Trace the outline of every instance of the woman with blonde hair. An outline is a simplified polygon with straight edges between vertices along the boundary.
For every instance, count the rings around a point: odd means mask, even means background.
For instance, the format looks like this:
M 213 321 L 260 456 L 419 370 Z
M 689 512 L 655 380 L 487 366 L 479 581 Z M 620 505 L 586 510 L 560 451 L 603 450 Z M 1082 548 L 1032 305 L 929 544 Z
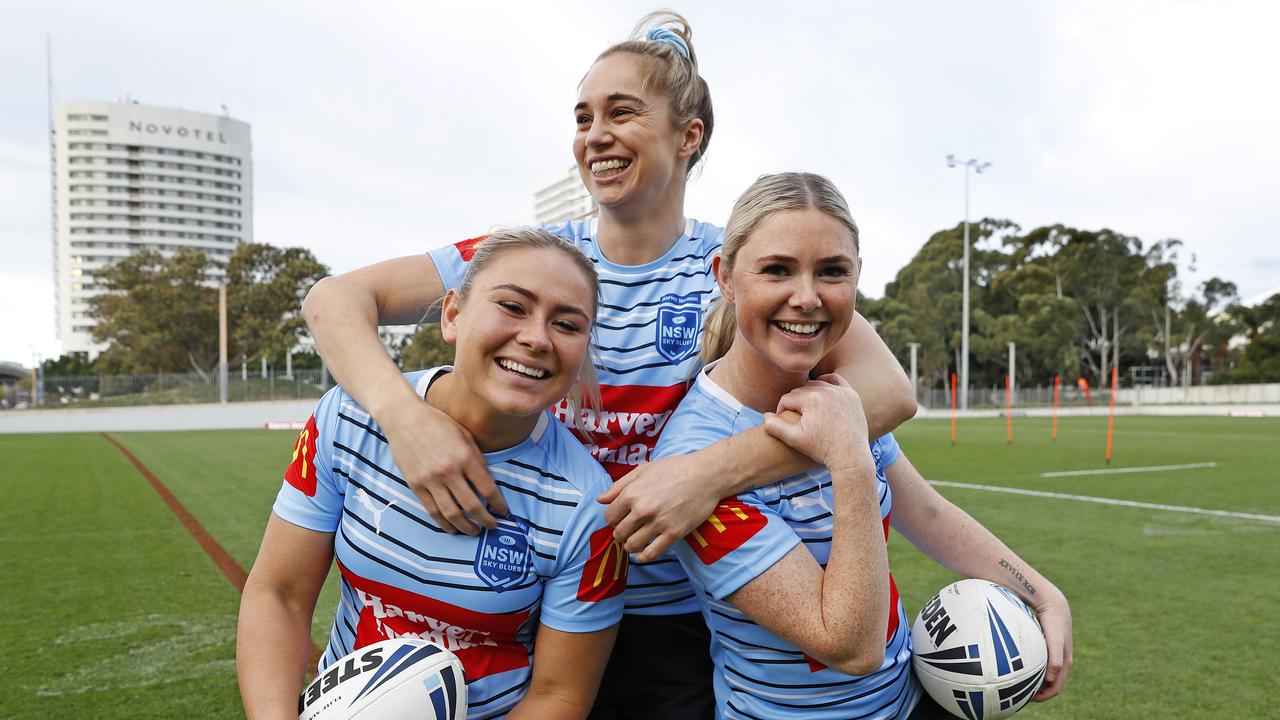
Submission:
M 426 639 L 455 653 L 463 663 L 468 687 L 468 718 L 583 718 L 590 710 L 621 614 L 626 580 L 626 556 L 614 541 L 595 496 L 608 486 L 608 477 L 572 434 L 546 411 L 553 404 L 595 384 L 588 353 L 599 288 L 593 265 L 573 246 L 539 229 L 498 232 L 477 252 L 462 283 L 444 297 L 440 329 L 456 350 L 454 365 L 408 373 L 404 377 L 422 400 L 465 428 L 506 497 L 509 510 L 497 527 L 478 536 L 445 533 L 437 528 L 401 478 L 379 423 L 340 386 L 327 392 L 298 438 L 256 561 L 244 588 L 237 641 L 237 666 L 246 712 L 250 718 L 297 718 L 298 700 L 311 651 L 312 616 L 317 597 L 335 558 L 340 575 L 340 601 L 317 675 L 351 652 L 381 640 L 408 637 Z
M 674 558 L 663 551 L 709 515 L 719 498 L 798 471 L 809 460 L 761 431 L 749 432 L 688 458 L 674 458 L 656 467 L 648 463 L 659 434 L 700 366 L 697 350 L 706 313 L 719 293 L 710 266 L 721 245 L 722 228 L 684 216 L 687 177 L 706 154 L 715 122 L 709 88 L 701 75 L 688 21 L 673 12 L 658 12 L 643 18 L 629 39 L 604 50 L 581 80 L 574 108 L 573 154 L 581 179 L 599 206 L 599 216 L 547 227 L 583 250 L 599 271 L 603 295 L 594 342 L 603 408 L 600 412 L 559 407 L 558 417 L 574 430 L 616 483 L 600 500 L 611 504 L 606 516 L 628 551 L 635 553 L 624 619 L 594 717 L 703 718 L 711 716 L 708 637 L 687 581 Z M 381 423 L 402 473 L 440 530 L 476 533 L 506 511 L 505 501 L 463 428 L 419 399 L 403 381 L 378 340 L 376 325 L 417 322 L 445 291 L 458 285 L 482 237 L 366 267 L 316 284 L 303 308 L 320 352 L 337 380 Z M 861 390 L 872 430 L 883 434 L 914 414 L 916 406 L 901 366 L 862 318 L 854 317 L 845 341 L 833 347 L 821 366 L 844 377 Z
M 890 433 L 877 437 L 869 433 L 859 394 L 839 375 L 821 373 L 820 362 L 843 339 L 852 321 L 860 268 L 858 229 L 841 194 L 827 179 L 806 172 L 762 176 L 736 202 L 714 270 L 722 294 L 703 337 L 704 368 L 666 427 L 655 453 L 658 459 L 693 453 L 759 426 L 819 464 L 819 468 L 787 477 L 721 501 L 709 520 L 676 545 L 681 566 L 688 572 L 712 636 L 718 716 L 751 719 L 947 718 L 947 713 L 924 696 L 912 673 L 910 628 L 888 566 L 885 546 L 890 525 L 927 554 L 959 574 L 998 582 L 1024 598 L 1039 614 L 1049 648 L 1049 668 L 1039 700 L 1059 692 L 1071 665 L 1070 611 L 1063 594 L 966 513 L 940 496 L 910 465 Z M 1022 576 L 1010 577 L 1007 567 L 1022 568 Z

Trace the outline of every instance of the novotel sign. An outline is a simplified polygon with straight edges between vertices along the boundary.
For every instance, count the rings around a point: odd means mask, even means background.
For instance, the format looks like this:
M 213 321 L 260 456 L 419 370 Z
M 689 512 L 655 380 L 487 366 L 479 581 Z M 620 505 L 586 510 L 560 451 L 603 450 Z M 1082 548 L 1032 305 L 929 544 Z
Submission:
M 158 135 L 175 136 L 181 138 L 203 139 L 211 142 L 228 143 L 221 132 L 172 125 L 153 123 L 146 123 L 131 120 L 128 127 L 131 132 L 144 132 L 151 135 Z

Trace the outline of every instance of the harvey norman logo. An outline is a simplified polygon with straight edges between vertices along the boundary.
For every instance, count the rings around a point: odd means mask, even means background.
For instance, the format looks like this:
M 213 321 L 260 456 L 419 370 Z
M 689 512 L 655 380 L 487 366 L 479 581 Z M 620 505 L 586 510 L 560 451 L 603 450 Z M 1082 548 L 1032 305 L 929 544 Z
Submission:
M 133 132 L 182 138 L 187 138 L 227 144 L 225 137 L 221 132 L 177 125 L 158 123 L 145 123 L 141 121 L 129 120 L 129 130 Z

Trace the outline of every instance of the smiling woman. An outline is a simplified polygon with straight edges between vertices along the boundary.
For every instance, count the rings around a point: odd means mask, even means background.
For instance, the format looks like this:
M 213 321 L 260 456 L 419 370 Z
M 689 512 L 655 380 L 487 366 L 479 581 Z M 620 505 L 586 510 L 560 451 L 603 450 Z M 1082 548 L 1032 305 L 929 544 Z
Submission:
M 387 639 L 418 636 L 450 650 L 463 662 L 468 682 L 468 717 L 581 718 L 588 712 L 612 644 L 626 582 L 626 559 L 594 498 L 608 486 L 607 475 L 563 425 L 553 421 L 547 407 L 595 383 L 587 353 L 599 291 L 594 267 L 572 246 L 540 229 L 495 232 L 476 252 L 464 282 L 444 298 L 442 332 L 456 348 L 455 365 L 406 374 L 417 395 L 467 431 L 508 497 L 508 510 L 495 528 L 477 536 L 446 533 L 407 487 L 377 422 L 339 386 L 325 395 L 297 441 L 256 562 L 243 591 L 237 647 L 237 665 L 246 712 L 250 718 L 294 717 L 310 650 L 309 628 L 316 598 L 335 557 L 342 580 L 341 598 L 326 650 L 317 668 L 320 673 L 353 650 Z

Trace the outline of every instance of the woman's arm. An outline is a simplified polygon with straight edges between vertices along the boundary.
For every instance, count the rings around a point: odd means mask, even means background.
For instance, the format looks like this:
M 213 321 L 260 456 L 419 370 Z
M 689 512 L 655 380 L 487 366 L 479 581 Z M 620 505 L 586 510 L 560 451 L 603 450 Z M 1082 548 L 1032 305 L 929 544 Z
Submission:
M 286 522 L 272 513 L 257 558 L 244 587 L 238 620 L 236 661 L 238 677 L 247 717 L 252 720 L 272 718 L 296 720 L 299 697 L 312 653 L 311 622 L 316 601 L 332 563 L 333 534 L 308 530 Z
M 650 562 L 707 518 L 721 498 L 732 496 L 816 467 L 812 460 L 766 433 L 763 428 L 755 428 L 709 446 L 693 455 L 673 457 L 640 466 L 613 485 L 598 501 L 609 505 L 605 518 L 616 528 L 615 537 L 642 562 Z M 899 363 L 864 318 L 856 314 L 847 333 L 821 364 L 849 382 L 863 400 L 870 437 L 880 437 L 914 415 L 917 407 L 907 378 Z
M 577 633 L 562 632 L 541 624 L 536 639 L 531 683 L 528 693 L 507 716 L 511 720 L 541 720 L 548 718 L 571 720 L 585 718 L 593 705 L 597 690 L 615 638 L 617 625 L 597 632 Z
M 339 384 L 375 418 L 386 434 L 397 466 L 434 520 L 445 530 L 479 534 L 475 522 L 490 528 L 497 527 L 492 515 L 483 507 L 482 498 L 499 514 L 506 514 L 507 507 L 469 433 L 448 416 L 426 404 L 406 382 L 378 338 L 377 325 L 420 323 L 444 293 L 443 283 L 433 261 L 424 254 L 397 258 L 322 280 L 308 292 L 302 311 L 321 356 Z
M 1061 591 L 967 513 L 943 497 L 924 478 L 902 454 L 886 471 L 894 499 L 891 525 L 928 556 L 961 576 L 989 580 L 1011 589 L 1036 611 L 1045 637 L 1048 650 L 1048 662 L 1044 683 L 1035 697 L 1037 701 L 1046 700 L 1058 694 L 1065 684 L 1072 665 L 1072 620 L 1068 602 Z
M 878 438 L 915 416 L 918 408 L 912 389 L 911 382 L 897 359 L 867 320 L 855 312 L 849 328 L 842 339 L 823 359 L 813 374 L 835 373 L 847 380 L 861 397 L 871 438 Z
M 785 557 L 726 598 L 755 621 L 828 666 L 850 675 L 866 675 L 878 669 L 884 662 L 886 620 L 889 615 L 888 565 L 878 495 L 875 463 L 871 455 L 857 394 L 838 376 L 830 375 L 786 395 L 778 407 L 800 413 L 797 424 L 778 423 L 773 417 L 766 420 L 779 437 L 829 468 L 834 496 L 831 550 L 825 570 L 804 545 L 796 545 Z

